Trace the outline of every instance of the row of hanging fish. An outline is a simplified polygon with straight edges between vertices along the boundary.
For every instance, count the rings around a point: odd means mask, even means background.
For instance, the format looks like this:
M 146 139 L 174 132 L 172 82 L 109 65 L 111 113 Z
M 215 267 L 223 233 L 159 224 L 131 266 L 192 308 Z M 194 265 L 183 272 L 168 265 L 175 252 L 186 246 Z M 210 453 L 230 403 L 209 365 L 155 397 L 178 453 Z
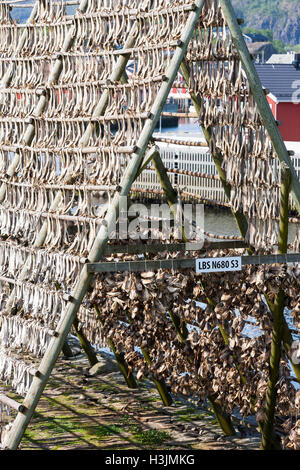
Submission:
M 67 302 L 82 265 L 82 258 L 87 258 L 107 208 L 106 202 L 100 198 L 104 194 L 112 195 L 130 159 L 161 85 L 188 16 L 195 6 L 192 2 L 177 0 L 167 4 L 163 1 L 101 1 L 90 0 L 85 14 L 79 10 L 72 16 L 56 2 L 38 2 L 38 7 L 27 24 L 21 27 L 6 16 L 0 24 L 0 78 L 5 77 L 0 90 L 0 238 L 1 278 L 0 282 L 1 322 L 0 343 L 7 353 L 18 351 L 20 361 L 18 391 L 25 392 L 30 384 L 21 360 L 25 353 L 28 357 L 45 354 L 52 332 L 63 315 Z M 122 48 L 131 34 L 135 37 L 134 47 L 127 49 L 131 64 L 123 81 L 110 80 Z M 86 327 L 93 312 L 88 303 L 79 309 Z M 106 109 L 99 116 L 93 115 L 104 93 L 108 93 Z M 58 80 L 51 79 L 51 71 L 61 56 L 62 64 Z M 64 44 L 69 32 L 75 38 L 70 49 L 66 50 Z M 98 329 L 93 341 L 103 341 L 102 332 Z M 45 101 L 41 114 L 36 112 L 41 100 Z M 27 139 L 29 129 L 33 131 L 29 143 Z M 13 376 L 2 377 L 7 383 Z M 24 47 L 17 48 L 21 38 Z M 3 365 L 9 360 L 3 356 Z M 10 169 L 15 163 L 15 173 Z
M 294 330 L 299 335 L 300 304 L 299 289 L 299 266 L 246 266 L 241 273 L 219 273 L 199 276 L 189 270 L 148 272 L 140 273 L 129 272 L 98 275 L 93 284 L 94 289 L 90 299 L 91 303 L 97 306 L 103 326 L 100 334 L 96 314 L 87 316 L 80 312 L 79 317 L 85 331 L 100 347 L 103 335 L 115 344 L 118 353 L 124 353 L 129 366 L 140 378 L 154 376 L 170 385 L 173 391 L 196 397 L 202 402 L 210 395 L 216 394 L 218 402 L 228 411 L 238 408 L 244 417 L 257 413 L 257 420 L 264 415 L 266 394 L 269 372 L 270 348 L 273 323 L 264 296 L 274 302 L 279 290 L 279 282 L 286 295 L 286 304 L 290 312 Z M 294 387 L 289 364 L 291 358 L 297 365 L 300 355 L 299 342 L 295 341 L 291 357 L 283 351 L 281 363 L 277 410 L 287 429 L 282 435 L 291 448 L 299 448 L 299 443 L 290 429 L 294 429 L 299 409 L 299 391 Z M 242 254 L 238 249 L 224 252 L 214 252 L 213 256 L 234 256 Z M 141 348 L 146 351 L 151 359 L 150 365 L 144 360 Z M 215 309 L 207 305 L 207 298 L 214 299 Z M 222 328 L 227 330 L 228 343 L 221 334 Z M 249 327 L 255 328 L 255 335 L 249 336 Z M 252 407 L 250 397 L 255 397 L 255 412 Z M 150 258 L 160 259 L 165 256 L 161 254 Z M 183 253 L 177 253 L 174 257 L 183 257 Z M 131 260 L 138 258 L 132 255 Z
M 230 204 L 233 211 L 244 213 L 250 222 L 246 238 L 256 249 L 271 251 L 275 249 L 278 242 L 278 224 L 280 212 L 280 195 L 281 173 L 278 159 L 263 123 L 239 56 L 232 40 L 230 32 L 224 18 L 217 25 L 206 25 L 200 22 L 194 34 L 186 54 L 186 61 L 190 69 L 190 78 L 187 86 L 191 94 L 198 96 L 199 102 L 199 124 L 204 128 L 210 131 L 211 138 L 209 144 L 211 154 L 222 156 L 222 166 L 225 172 L 227 181 L 231 188 Z

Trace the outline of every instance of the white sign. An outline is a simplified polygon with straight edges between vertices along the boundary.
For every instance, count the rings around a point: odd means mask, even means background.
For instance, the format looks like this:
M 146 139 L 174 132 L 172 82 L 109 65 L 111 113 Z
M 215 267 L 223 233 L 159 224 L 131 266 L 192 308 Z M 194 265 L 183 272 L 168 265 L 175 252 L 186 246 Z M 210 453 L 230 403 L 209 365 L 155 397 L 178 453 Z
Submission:
M 242 257 L 229 257 L 215 258 L 211 257 L 209 258 L 202 258 L 196 259 L 196 273 L 211 272 L 242 271 Z

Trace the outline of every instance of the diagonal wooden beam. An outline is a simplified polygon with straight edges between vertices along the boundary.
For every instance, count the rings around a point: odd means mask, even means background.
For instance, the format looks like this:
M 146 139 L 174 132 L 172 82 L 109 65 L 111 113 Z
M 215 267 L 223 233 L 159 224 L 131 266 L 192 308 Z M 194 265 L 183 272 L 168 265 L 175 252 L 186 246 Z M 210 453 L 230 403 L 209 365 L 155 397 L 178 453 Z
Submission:
M 280 378 L 280 362 L 282 350 L 282 345 L 284 334 L 284 319 L 285 297 L 284 289 L 280 286 L 274 303 L 273 316 L 273 323 L 270 362 L 268 385 L 266 396 L 265 419 L 262 434 L 261 448 L 265 450 L 277 450 L 281 448 L 280 442 L 279 438 L 274 439 L 274 434 L 277 438 L 275 431 L 275 415 L 278 390 L 278 381 Z M 290 171 L 288 167 L 282 165 L 281 180 L 282 180 L 281 191 L 280 222 L 279 242 L 278 253 L 282 255 L 287 253 L 288 241 L 288 233 L 289 195 L 291 182 Z
M 211 155 L 213 159 L 220 178 L 221 183 L 226 196 L 230 201 L 231 186 L 228 182 L 226 177 L 226 173 L 222 167 L 223 156 L 221 152 L 217 152 Z M 233 215 L 240 232 L 243 238 L 245 238 L 247 232 L 248 226 L 248 222 L 246 217 L 243 213 L 239 211 L 234 211 L 231 207 L 231 211 Z M 199 117 L 201 113 L 201 96 L 190 93 L 191 98 L 197 114 Z M 185 81 L 188 87 L 190 77 L 190 69 L 184 60 L 181 65 L 181 70 Z M 211 129 L 202 127 L 202 130 L 208 146 L 210 146 L 211 138 Z M 252 252 L 251 248 L 247 248 L 250 255 Z
M 283 140 L 269 104 L 264 93 L 260 79 L 253 63 L 248 49 L 246 44 L 240 27 L 230 0 L 220 0 L 219 2 L 225 19 L 230 31 L 235 48 L 236 48 L 240 58 L 259 111 L 261 115 L 263 123 L 267 130 L 277 155 L 281 163 L 285 163 L 290 170 L 291 174 L 291 190 L 298 213 L 300 213 L 300 182 Z
M 168 202 L 170 208 L 175 218 L 176 218 L 177 214 L 176 206 L 179 202 L 178 196 L 169 178 L 164 164 L 160 156 L 158 148 L 154 147 L 155 149 L 152 155 L 152 162 Z M 235 430 L 230 417 L 222 408 L 220 404 L 216 400 L 213 395 L 208 396 L 208 400 L 212 409 L 221 428 L 225 435 L 230 436 L 235 434 Z M 178 326 L 179 319 L 176 315 L 168 312 L 180 339 L 184 343 L 186 340 L 188 335 L 188 331 L 185 323 L 183 322 L 180 329 Z M 184 231 L 184 227 L 181 227 L 181 231 L 182 239 L 188 242 L 188 240 Z
M 112 81 L 116 81 L 120 80 L 129 59 L 129 55 L 121 55 L 117 61 L 115 69 L 109 78 Z M 109 90 L 105 89 L 101 99 L 96 109 L 93 114 L 93 118 L 99 117 L 104 114 L 105 110 L 107 107 L 109 96 Z M 43 245 L 47 235 L 48 229 L 48 223 L 46 219 L 35 239 L 34 248 L 37 248 Z M 81 140 L 81 147 L 86 147 L 93 129 L 93 125 L 91 122 L 87 127 L 87 128 Z M 49 210 L 51 212 L 56 210 L 60 205 L 62 197 L 62 191 L 58 190 Z M 13 290 L 6 304 L 6 311 L 9 312 L 12 310 L 14 302 L 14 292 Z M 135 39 L 134 34 L 128 36 L 128 38 L 124 46 L 126 48 L 130 48 L 133 46 Z M 25 278 L 28 270 L 28 259 L 24 265 L 19 276 L 21 280 Z M 1 193 L 1 189 L 6 192 L 6 184 L 3 185 L 5 186 L 0 189 L 0 195 Z M 71 176 L 71 172 L 65 176 L 67 180 Z M 55 74 L 56 80 L 60 76 L 61 68 L 60 69 L 59 75 Z M 0 197 L 0 203 L 1 201 L 1 195 Z
M 228 182 L 226 178 L 226 174 L 222 167 L 222 163 L 223 157 L 221 152 L 212 155 L 217 170 L 223 187 L 228 200 L 230 200 L 231 185 Z M 241 212 L 235 212 L 231 209 L 242 237 L 245 238 L 248 227 L 248 222 L 246 216 Z M 290 357 L 291 346 L 293 342 L 292 334 L 287 323 L 284 318 L 284 346 L 287 353 Z M 190 72 L 188 65 L 183 61 L 181 65 L 181 71 L 188 86 L 189 82 Z M 200 118 L 200 106 L 201 100 L 200 96 L 191 93 L 191 98 L 197 112 Z M 300 382 L 300 365 L 293 362 L 290 358 L 293 369 L 299 382 Z M 206 129 L 202 127 L 203 132 L 208 145 L 209 146 L 211 135 L 211 129 Z M 266 301 L 273 316 L 274 314 L 274 307 L 265 293 Z M 253 255 L 253 249 L 248 246 L 247 251 L 249 255 Z
M 91 365 L 97 362 L 97 357 L 93 349 L 85 336 L 78 328 L 78 323 L 75 317 L 73 324 L 76 333 Z M 130 57 L 130 54 L 121 54 L 118 59 L 115 67 L 109 79 L 113 82 L 118 81 L 124 72 L 125 68 Z M 105 89 L 103 94 L 93 114 L 93 118 L 97 118 L 104 114 L 108 104 L 109 96 L 109 90 Z M 43 245 L 47 235 L 48 229 L 48 222 L 46 220 L 38 233 L 33 247 L 38 248 Z M 53 79 L 58 80 L 62 70 L 61 59 L 59 59 L 55 64 L 51 74 L 52 79 L 49 79 L 50 82 Z M 81 146 L 85 147 L 90 139 L 90 136 L 93 130 L 93 123 L 91 122 L 88 126 L 81 140 Z M 15 296 L 15 289 L 12 290 L 6 304 L 6 312 L 10 313 L 14 310 Z M 59 206 L 62 196 L 62 191 L 58 190 L 56 195 L 50 207 L 50 211 L 55 211 Z M 135 25 L 124 46 L 125 49 L 130 49 L 134 45 L 135 39 Z M 27 258 L 19 275 L 19 280 L 24 280 L 26 277 L 28 269 L 29 258 Z M 74 41 L 74 35 L 72 35 L 72 43 L 68 39 L 66 42 L 65 49 L 69 48 Z M 65 343 L 63 347 L 68 353 L 67 343 Z M 71 177 L 71 173 L 65 177 L 67 181 Z M 40 108 L 44 102 L 45 101 L 40 101 Z M 3 187 L 2 190 L 5 191 L 7 187 Z M 30 133 L 31 137 L 34 129 Z M 87 6 L 85 1 L 85 10 Z
M 120 196 L 127 197 L 142 161 L 150 139 L 155 129 L 158 120 L 164 106 L 181 63 L 204 5 L 204 0 L 195 0 L 195 9 L 190 13 L 186 24 L 165 75 L 165 79 L 156 97 L 151 110 L 151 115 L 146 121 L 137 144 L 137 150 L 133 155 L 121 181 L 119 193 L 115 194 L 102 226 L 99 231 L 89 255 L 89 260 L 94 263 L 100 260 L 110 236 L 115 227 L 115 221 L 119 211 Z M 24 401 L 26 408 L 26 414 L 18 413 L 6 440 L 6 447 L 10 449 L 16 449 L 19 444 L 47 382 L 69 331 L 92 279 L 93 275 L 87 272 L 86 265 L 82 270 L 77 283 L 72 293 L 72 297 L 60 321 L 57 329 L 59 334 L 57 338 L 53 338 L 39 367 L 39 377 L 34 377 L 33 381 Z

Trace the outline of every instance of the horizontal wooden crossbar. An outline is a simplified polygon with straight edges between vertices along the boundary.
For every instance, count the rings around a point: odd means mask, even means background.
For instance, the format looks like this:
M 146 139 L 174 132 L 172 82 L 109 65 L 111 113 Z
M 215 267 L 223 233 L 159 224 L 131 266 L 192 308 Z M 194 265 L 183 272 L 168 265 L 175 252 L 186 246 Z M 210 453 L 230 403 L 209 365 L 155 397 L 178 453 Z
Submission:
M 152 271 L 160 269 L 195 269 L 196 262 L 196 258 L 187 258 L 183 259 L 150 260 L 137 261 L 117 262 L 87 263 L 87 270 L 89 273 L 120 272 L 128 271 L 133 272 L 137 271 L 141 272 Z M 296 263 L 300 263 L 300 253 L 295 254 L 271 255 L 242 256 L 242 266 L 257 265 L 279 264 Z
M 204 244 L 195 242 L 185 243 L 175 243 L 165 244 L 167 243 L 144 244 L 138 243 L 140 244 L 124 245 L 107 245 L 104 251 L 104 255 L 107 256 L 119 253 L 120 254 L 132 254 L 155 253 L 159 253 L 164 251 L 173 252 L 198 251 L 204 250 L 227 249 L 237 249 L 246 248 L 249 246 L 243 241 L 236 240 L 228 241 L 224 241 L 207 243 L 207 239 Z
M 22 413 L 26 410 L 25 406 L 19 403 L 3 394 L 0 394 L 0 402 L 5 405 L 9 406 L 10 408 Z
M 208 146 L 207 142 L 201 141 L 191 141 L 183 140 L 172 138 L 167 138 L 159 136 L 158 138 L 158 136 L 154 138 L 155 142 L 167 143 L 177 145 L 184 146 L 203 147 L 208 148 Z

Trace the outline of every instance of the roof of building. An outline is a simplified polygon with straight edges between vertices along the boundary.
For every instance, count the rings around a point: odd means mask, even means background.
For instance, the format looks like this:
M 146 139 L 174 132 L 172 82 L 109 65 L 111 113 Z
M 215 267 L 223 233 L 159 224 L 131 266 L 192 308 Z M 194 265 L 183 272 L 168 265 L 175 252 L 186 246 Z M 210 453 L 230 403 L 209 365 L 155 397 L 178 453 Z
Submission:
M 300 98 L 300 67 L 298 70 L 294 65 L 284 64 L 254 64 L 258 73 L 259 77 L 264 88 L 268 89 L 276 98 L 278 102 L 292 102 L 296 99 L 297 103 Z
M 263 49 L 270 48 L 275 51 L 275 50 L 271 42 L 255 42 L 251 43 L 248 43 L 247 46 L 250 53 L 255 54 L 256 54 L 263 50 Z
M 252 43 L 257 42 L 267 42 L 269 41 L 268 37 L 259 33 L 245 33 L 244 35 L 245 37 L 250 39 Z
M 268 59 L 266 63 L 271 64 L 292 64 L 292 63 L 294 60 L 294 53 L 287 53 L 285 54 L 274 54 Z

